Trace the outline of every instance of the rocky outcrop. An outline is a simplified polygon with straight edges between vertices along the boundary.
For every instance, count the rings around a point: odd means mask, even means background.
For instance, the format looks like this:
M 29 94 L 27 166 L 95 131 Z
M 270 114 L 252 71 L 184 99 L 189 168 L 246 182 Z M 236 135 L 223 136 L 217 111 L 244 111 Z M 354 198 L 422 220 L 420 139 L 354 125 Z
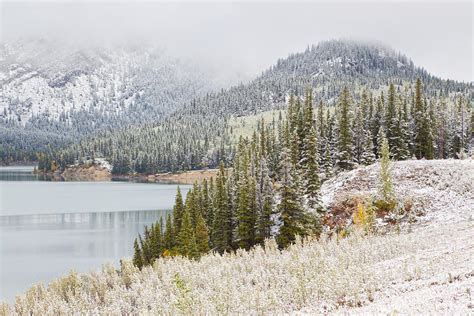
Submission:
M 109 169 L 99 165 L 92 165 L 90 166 L 71 166 L 67 167 L 61 175 L 65 181 L 111 181 L 111 173 Z
M 192 184 L 196 182 L 201 183 L 204 179 L 208 180 L 211 178 L 216 178 L 218 169 L 206 169 L 204 170 L 195 170 L 177 173 L 164 173 L 154 174 L 146 176 L 147 182 L 166 182 L 175 183 Z

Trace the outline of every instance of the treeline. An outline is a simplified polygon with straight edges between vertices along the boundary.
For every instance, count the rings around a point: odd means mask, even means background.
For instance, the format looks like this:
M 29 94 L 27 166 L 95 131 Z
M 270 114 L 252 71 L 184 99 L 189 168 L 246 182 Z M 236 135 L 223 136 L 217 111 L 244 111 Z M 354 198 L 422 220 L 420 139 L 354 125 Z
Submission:
M 286 107 L 290 93 L 302 97 L 307 86 L 313 87 L 313 99 L 324 101 L 324 117 L 328 106 L 332 108 L 338 102 L 338 98 L 345 85 L 350 92 L 352 99 L 359 104 L 364 90 L 367 112 L 372 101 L 374 114 L 381 115 L 380 122 L 375 122 L 371 129 L 371 133 L 377 135 L 379 126 L 385 123 L 385 111 L 388 102 L 387 94 L 380 100 L 380 91 L 393 82 L 397 96 L 395 102 L 400 107 L 398 95 L 407 105 L 407 112 L 412 110 L 416 78 L 420 78 L 424 84 L 424 91 L 422 99 L 428 112 L 433 105 L 435 114 L 445 101 L 447 111 L 452 112 L 453 99 L 462 96 L 468 100 L 472 97 L 472 85 L 437 78 L 428 74 L 425 70 L 415 67 L 409 59 L 389 49 L 375 45 L 346 41 L 328 41 L 308 48 L 305 52 L 291 55 L 287 58 L 279 60 L 275 65 L 251 82 L 197 98 L 183 105 L 160 122 L 153 123 L 149 120 L 143 120 L 139 128 L 124 128 L 111 121 L 111 130 L 103 135 L 90 136 L 62 150 L 54 151 L 45 165 L 54 160 L 61 168 L 65 165 L 85 160 L 89 157 L 104 157 L 114 166 L 113 172 L 118 174 L 135 173 L 151 173 L 199 169 L 205 167 L 216 168 L 221 160 L 230 165 L 236 150 L 228 123 L 231 118 L 258 114 L 267 110 L 281 109 Z M 443 119 L 453 120 L 454 113 L 443 113 Z M 470 103 L 464 99 L 462 106 L 470 109 Z M 407 121 L 413 118 L 413 113 L 408 113 Z M 365 123 L 376 119 L 372 117 L 365 119 Z
M 472 104 L 465 94 L 454 94 L 444 95 L 438 92 L 428 96 L 424 93 L 421 81 L 417 79 L 416 84 L 399 86 L 391 84 L 387 91 L 376 94 L 367 89 L 351 91 L 347 88 L 343 89 L 334 107 L 322 101 L 316 106 L 315 127 L 319 138 L 318 145 L 319 161 L 329 175 L 333 167 L 348 168 L 343 164 L 368 164 L 378 157 L 379 139 L 382 131 L 387 134 L 394 159 L 406 159 L 411 157 L 433 159 L 458 158 L 460 154 L 467 152 L 471 146 L 473 118 Z M 206 110 L 194 103 L 174 114 L 159 125 L 148 125 L 138 128 L 118 131 L 107 137 L 99 137 L 84 141 L 65 150 L 42 154 L 43 164 L 47 170 L 54 160 L 54 165 L 64 168 L 68 164 L 79 162 L 92 157 L 107 157 L 114 167 L 113 173 L 123 174 L 131 172 L 146 173 L 200 169 L 204 167 L 217 167 L 220 161 L 224 161 L 227 165 L 231 165 L 236 151 L 236 145 L 232 143 L 232 130 L 228 126 L 229 119 L 224 112 L 214 112 L 209 109 L 231 101 L 223 99 L 217 102 L 215 98 L 209 97 L 208 102 L 215 104 Z M 299 102 L 300 96 L 294 96 L 292 102 Z M 342 140 L 335 138 L 343 134 Z M 205 118 L 208 109 L 210 114 Z

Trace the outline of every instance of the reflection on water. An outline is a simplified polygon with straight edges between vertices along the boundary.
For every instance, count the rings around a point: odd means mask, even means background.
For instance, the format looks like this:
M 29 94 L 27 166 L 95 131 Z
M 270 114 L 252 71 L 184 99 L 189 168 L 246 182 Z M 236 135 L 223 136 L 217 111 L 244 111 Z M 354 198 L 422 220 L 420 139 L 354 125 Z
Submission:
M 47 176 L 43 175 L 33 174 L 34 166 L 2 166 L 0 169 L 0 181 L 48 181 L 52 179 Z
M 105 263 L 109 262 L 117 266 L 121 258 L 133 256 L 133 241 L 146 225 L 151 225 L 172 208 L 177 187 L 177 184 L 150 184 L 127 182 L 73 182 L 41 181 L 42 177 L 32 174 L 33 167 L 0 167 L 0 301 L 13 302 L 14 296 L 23 292 L 37 282 L 47 283 L 73 269 L 79 272 L 86 272 L 92 269 L 97 270 Z M 190 185 L 180 185 L 184 198 Z
M 139 233 L 143 232 L 144 225 L 151 225 L 168 211 L 126 211 L 119 212 L 80 213 L 8 216 L 0 216 L 0 301 L 13 301 L 14 296 L 29 288 L 33 283 L 42 282 L 47 282 L 73 269 L 79 272 L 86 272 L 92 269 L 97 269 L 107 262 L 113 263 L 117 266 L 121 258 L 131 256 L 133 252 L 133 242 Z

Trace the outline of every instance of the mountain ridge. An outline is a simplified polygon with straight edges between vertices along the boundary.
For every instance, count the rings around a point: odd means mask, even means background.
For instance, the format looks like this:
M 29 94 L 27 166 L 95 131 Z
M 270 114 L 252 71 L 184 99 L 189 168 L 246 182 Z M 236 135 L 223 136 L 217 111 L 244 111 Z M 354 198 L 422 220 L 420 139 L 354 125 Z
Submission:
M 329 104 L 334 104 L 341 90 L 345 87 L 356 92 L 356 99 L 362 87 L 377 91 L 394 82 L 400 89 L 404 85 L 411 86 L 418 77 L 423 81 L 425 94 L 429 97 L 435 95 L 443 95 L 450 100 L 458 93 L 467 94 L 473 85 L 438 78 L 429 74 L 426 70 L 414 66 L 413 62 L 405 56 L 379 44 L 369 44 L 357 41 L 339 40 L 330 40 L 310 47 L 304 52 L 291 54 L 286 58 L 278 60 L 275 64 L 253 80 L 220 91 L 191 96 L 165 115 L 159 120 L 151 119 L 142 122 L 140 114 L 135 121 L 139 123 L 137 129 L 122 131 L 127 125 L 117 125 L 106 130 L 103 139 L 122 138 L 130 138 L 132 133 L 134 139 L 156 137 L 156 143 L 165 142 L 163 146 L 173 153 L 183 151 L 170 143 L 170 138 L 175 143 L 180 143 L 185 147 L 190 147 L 193 142 L 185 138 L 197 139 L 194 144 L 201 142 L 214 143 L 206 148 L 201 148 L 202 153 L 191 162 L 184 163 L 183 169 L 195 168 L 204 156 L 213 161 L 222 158 L 214 152 L 208 153 L 210 147 L 219 148 L 226 138 L 227 121 L 233 116 L 255 115 L 260 112 L 285 107 L 289 94 L 302 95 L 307 86 L 313 87 L 314 100 L 323 100 Z M 86 110 L 82 112 L 85 121 L 91 117 Z M 156 131 L 149 131 L 160 126 L 160 135 L 156 135 Z M 41 119 L 32 124 L 41 124 Z M 11 144 L 15 142 L 10 134 Z M 153 89 L 154 85 L 150 83 L 149 88 Z M 50 125 L 44 131 L 50 131 Z M 103 151 L 99 151 L 101 155 L 106 155 Z M 133 110 L 129 115 L 133 117 Z M 184 151 L 189 153 L 190 149 Z M 184 153 L 178 155 L 188 155 Z

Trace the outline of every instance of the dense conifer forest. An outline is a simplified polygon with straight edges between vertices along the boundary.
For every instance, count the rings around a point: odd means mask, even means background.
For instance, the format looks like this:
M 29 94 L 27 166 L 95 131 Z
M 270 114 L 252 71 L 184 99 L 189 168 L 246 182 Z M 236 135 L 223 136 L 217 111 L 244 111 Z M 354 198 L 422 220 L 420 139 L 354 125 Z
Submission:
M 348 88 L 343 89 L 334 108 L 326 106 L 323 102 L 315 103 L 312 89 L 308 87 L 303 98 L 294 95 L 290 96 L 286 114 L 273 122 L 261 121 L 250 139 L 241 137 L 227 166 L 221 161 L 216 179 L 204 180 L 201 185 L 195 184 L 184 202 L 180 191 L 177 192 L 175 206 L 168 218 L 151 226 L 135 242 L 134 262 L 139 267 L 152 263 L 156 258 L 178 254 L 196 259 L 211 249 L 221 253 L 239 248 L 249 249 L 269 238 L 274 237 L 280 247 L 284 248 L 295 241 L 296 236 L 318 235 L 321 231 L 325 210 L 322 206 L 320 192 L 321 182 L 344 170 L 350 170 L 360 165 L 370 165 L 380 158 L 382 167 L 380 177 L 381 187 L 378 199 L 360 211 L 359 220 L 363 222 L 373 221 L 374 212 L 383 211 L 392 212 L 397 207 L 392 188 L 389 164 L 391 160 L 461 158 L 467 154 L 473 131 L 471 112 L 465 99 L 460 95 L 454 103 L 448 106 L 444 98 L 429 101 L 424 94 L 422 82 L 418 78 L 413 91 L 402 93 L 391 84 L 388 90 L 375 97 L 363 90 L 360 100 L 355 101 Z

